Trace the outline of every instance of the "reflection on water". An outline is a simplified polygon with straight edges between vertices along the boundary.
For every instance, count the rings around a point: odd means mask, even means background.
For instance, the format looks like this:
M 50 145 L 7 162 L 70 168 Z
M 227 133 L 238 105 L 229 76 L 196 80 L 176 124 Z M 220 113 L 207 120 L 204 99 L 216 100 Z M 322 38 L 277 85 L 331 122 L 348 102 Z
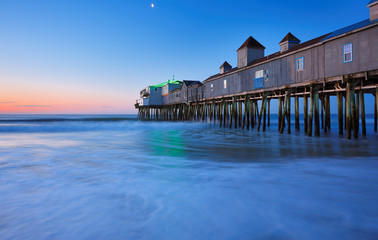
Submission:
M 303 132 L 279 135 L 274 123 L 266 133 L 236 129 L 219 129 L 217 125 L 196 123 L 148 122 L 135 121 L 128 116 L 108 116 L 118 121 L 96 120 L 100 116 L 90 116 L 91 120 L 80 121 L 81 116 L 69 116 L 76 121 L 66 121 L 67 116 L 59 116 L 60 121 L 27 121 L 27 116 L 17 118 L 23 122 L 9 122 L 12 116 L 6 116 L 0 123 L 0 239 L 236 239 L 375 239 L 378 234 L 378 193 L 376 189 L 378 182 L 377 135 L 372 132 L 372 121 L 368 118 L 368 137 L 349 141 L 337 135 L 337 128 L 333 126 L 332 133 L 318 138 L 304 136 Z M 273 115 L 272 123 L 276 122 Z M 47 116 L 37 116 L 41 119 Z

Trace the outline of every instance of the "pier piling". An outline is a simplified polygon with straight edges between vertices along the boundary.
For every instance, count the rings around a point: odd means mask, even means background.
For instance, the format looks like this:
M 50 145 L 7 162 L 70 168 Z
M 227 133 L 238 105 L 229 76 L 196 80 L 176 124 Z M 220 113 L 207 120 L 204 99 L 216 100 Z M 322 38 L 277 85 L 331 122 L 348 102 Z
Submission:
M 341 91 L 337 92 L 337 99 L 338 115 L 338 122 L 339 134 L 340 136 L 343 135 L 344 126 L 343 125 L 343 97 Z
M 296 131 L 300 131 L 299 113 L 299 97 L 297 96 L 295 96 L 295 127 Z
M 304 95 L 303 98 L 304 115 L 304 132 L 307 133 L 308 131 L 308 100 L 307 95 Z

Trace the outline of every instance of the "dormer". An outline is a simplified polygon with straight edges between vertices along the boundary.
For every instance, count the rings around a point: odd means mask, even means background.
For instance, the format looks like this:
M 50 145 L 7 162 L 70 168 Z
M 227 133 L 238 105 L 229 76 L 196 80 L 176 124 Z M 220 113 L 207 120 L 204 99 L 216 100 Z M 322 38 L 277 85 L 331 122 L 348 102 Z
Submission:
M 220 74 L 222 74 L 226 72 L 231 70 L 232 68 L 232 67 L 226 60 L 220 67 Z
M 250 36 L 242 45 L 237 51 L 238 59 L 238 68 L 241 68 L 246 66 L 255 60 L 264 57 L 264 53 L 265 47 L 252 37 Z
M 369 6 L 370 14 L 370 21 L 373 21 L 378 19 L 378 0 L 370 0 L 370 1 L 367 6 L 368 8 Z
M 301 41 L 292 34 L 289 32 L 281 41 L 279 44 L 280 46 L 280 51 L 281 53 L 288 50 L 297 45 L 301 42 Z

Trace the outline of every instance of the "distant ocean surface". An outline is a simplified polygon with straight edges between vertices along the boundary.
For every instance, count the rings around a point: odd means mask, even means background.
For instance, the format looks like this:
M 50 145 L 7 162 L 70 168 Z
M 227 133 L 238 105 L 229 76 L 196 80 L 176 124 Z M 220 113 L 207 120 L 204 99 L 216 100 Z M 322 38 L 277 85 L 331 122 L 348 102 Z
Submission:
M 255 130 L 224 129 L 215 124 L 196 122 L 176 122 L 138 121 L 135 115 L 0 115 L 0 239 L 153 239 L 352 239 L 378 239 L 378 135 L 373 130 L 373 115 L 367 115 L 368 137 L 359 136 L 359 140 L 349 140 L 338 136 L 337 116 L 332 115 L 332 132 L 317 138 L 304 136 L 302 124 L 300 132 L 296 132 L 292 124 L 292 134 L 278 134 L 277 115 L 272 115 L 270 128 L 264 133 Z

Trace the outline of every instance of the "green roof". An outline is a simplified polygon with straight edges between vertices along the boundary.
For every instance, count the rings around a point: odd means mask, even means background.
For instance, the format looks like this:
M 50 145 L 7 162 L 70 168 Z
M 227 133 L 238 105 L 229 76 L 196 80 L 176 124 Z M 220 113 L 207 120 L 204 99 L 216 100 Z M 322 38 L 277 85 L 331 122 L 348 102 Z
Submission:
M 157 88 L 162 87 L 168 84 L 179 85 L 183 84 L 182 83 L 182 81 L 176 80 L 175 79 L 171 80 L 170 79 L 166 82 L 165 82 L 158 84 L 149 86 L 150 89 L 154 89 Z

